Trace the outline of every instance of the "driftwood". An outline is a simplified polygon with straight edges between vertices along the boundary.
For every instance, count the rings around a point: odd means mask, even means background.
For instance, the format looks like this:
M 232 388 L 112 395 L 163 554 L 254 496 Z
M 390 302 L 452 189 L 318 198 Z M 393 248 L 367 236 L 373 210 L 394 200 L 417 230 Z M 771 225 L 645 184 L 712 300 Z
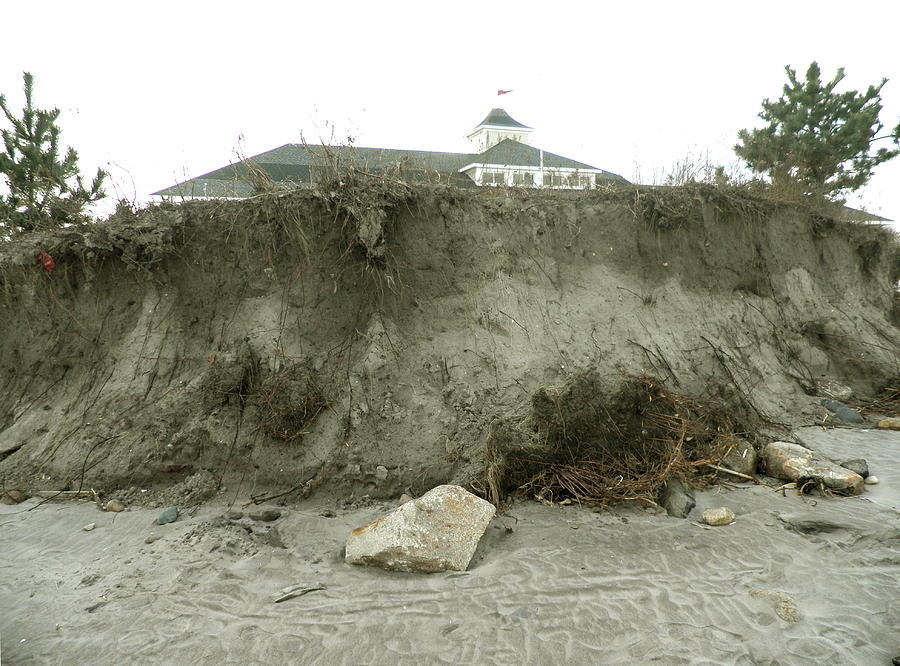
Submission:
M 92 490 L 82 490 L 78 491 L 68 490 L 41 490 L 34 492 L 36 496 L 49 500 L 62 500 L 85 499 L 96 501 L 96 496 Z
M 705 463 L 704 466 L 717 470 L 717 471 L 733 475 L 744 479 L 753 481 L 759 483 L 755 477 L 732 470 L 721 466 L 710 463 Z
M 278 603 L 307 594 L 307 593 L 326 589 L 326 585 L 323 583 L 317 583 L 311 586 L 308 584 L 302 584 L 290 586 L 283 588 L 278 594 L 274 595 L 273 602 Z

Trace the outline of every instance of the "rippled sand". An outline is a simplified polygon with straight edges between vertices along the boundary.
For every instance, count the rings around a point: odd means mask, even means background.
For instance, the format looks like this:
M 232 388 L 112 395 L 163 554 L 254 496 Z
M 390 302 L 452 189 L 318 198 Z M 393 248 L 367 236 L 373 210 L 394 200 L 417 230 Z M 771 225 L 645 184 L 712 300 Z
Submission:
M 383 513 L 379 506 L 323 517 L 322 510 L 333 506 L 313 501 L 287 508 L 275 525 L 286 548 L 273 547 L 257 522 L 258 535 L 219 517 L 227 507 L 210 504 L 168 526 L 153 526 L 156 509 L 106 514 L 87 504 L 26 504 L 0 507 L 0 634 L 3 664 L 60 663 L 278 664 L 569 663 L 755 664 L 890 663 L 900 644 L 900 514 L 890 490 L 880 490 L 880 499 L 803 497 L 746 485 L 704 492 L 690 518 L 711 507 L 729 506 L 738 517 L 731 526 L 712 528 L 627 506 L 597 514 L 586 508 L 521 504 L 493 521 L 468 572 L 430 575 L 400 574 L 344 565 L 340 551 L 348 531 Z M 880 438 L 877 460 L 884 489 L 900 486 L 900 442 L 900 433 Z M 272 600 L 282 588 L 299 583 L 327 587 L 278 604 Z M 151 531 L 163 537 L 149 545 L 144 542 Z M 87 533 L 81 527 L 93 521 L 97 528 Z

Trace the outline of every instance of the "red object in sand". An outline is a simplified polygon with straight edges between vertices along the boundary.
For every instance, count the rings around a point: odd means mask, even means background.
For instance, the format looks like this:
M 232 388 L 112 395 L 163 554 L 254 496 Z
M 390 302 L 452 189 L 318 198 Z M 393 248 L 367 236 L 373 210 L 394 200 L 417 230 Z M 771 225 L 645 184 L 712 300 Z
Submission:
M 38 261 L 40 261 L 46 271 L 47 271 L 48 275 L 52 274 L 55 267 L 55 263 L 53 259 L 49 254 L 42 250 L 37 256 Z

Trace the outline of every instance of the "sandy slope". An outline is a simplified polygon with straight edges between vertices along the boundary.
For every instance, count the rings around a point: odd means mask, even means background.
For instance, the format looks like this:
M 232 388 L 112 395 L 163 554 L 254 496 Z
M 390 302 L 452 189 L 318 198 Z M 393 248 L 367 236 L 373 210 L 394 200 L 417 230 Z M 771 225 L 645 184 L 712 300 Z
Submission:
M 598 514 L 586 508 L 521 504 L 493 521 L 468 572 L 427 576 L 399 574 L 344 565 L 339 552 L 348 531 L 381 513 L 381 506 L 345 512 L 312 500 L 287 509 L 275 524 L 286 548 L 273 547 L 265 524 L 244 519 L 235 523 L 219 518 L 227 506 L 211 504 L 169 526 L 153 526 L 156 510 L 138 509 L 119 514 L 100 513 L 92 504 L 3 505 L 0 515 L 0 637 L 4 664 L 241 663 L 405 664 L 410 663 L 676 663 L 883 664 L 896 654 L 900 640 L 900 463 L 900 434 L 806 430 L 800 433 L 805 440 L 828 441 L 833 456 L 863 450 L 882 482 L 877 493 L 859 498 L 799 497 L 749 485 L 718 488 L 701 494 L 689 520 L 674 519 L 630 506 Z M 694 522 L 704 508 L 728 505 L 738 516 L 730 527 L 706 528 Z M 755 598 L 753 590 L 788 594 L 800 615 L 799 622 L 777 616 L 773 597 Z M 328 587 L 276 605 L 272 596 L 287 585 L 322 583 Z M 164 535 L 152 544 L 144 543 L 150 532 Z

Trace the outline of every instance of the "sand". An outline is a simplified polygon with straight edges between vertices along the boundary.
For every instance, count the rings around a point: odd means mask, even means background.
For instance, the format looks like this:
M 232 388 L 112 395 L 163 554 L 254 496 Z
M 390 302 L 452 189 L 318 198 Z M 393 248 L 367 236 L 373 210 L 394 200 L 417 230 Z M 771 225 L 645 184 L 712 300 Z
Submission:
M 882 482 L 857 498 L 800 496 L 750 484 L 725 485 L 700 493 L 689 519 L 681 520 L 628 504 L 597 513 L 586 507 L 519 503 L 492 521 L 467 572 L 429 575 L 400 574 L 344 564 L 340 551 L 349 531 L 393 507 L 387 502 L 347 511 L 317 497 L 283 508 L 283 516 L 272 523 L 222 517 L 229 505 L 215 499 L 165 527 L 152 524 L 160 510 L 135 508 L 119 514 L 103 513 L 90 503 L 26 503 L 0 507 L 0 641 L 4 664 L 240 663 L 403 664 L 444 663 L 884 664 L 899 652 L 900 621 L 900 433 L 808 428 L 796 432 L 801 440 L 838 458 L 865 457 Z M 730 526 L 710 528 L 696 522 L 705 508 L 731 507 L 737 518 Z M 280 590 L 293 584 L 318 589 L 280 603 L 273 603 Z M 273 546 L 272 525 L 286 548 Z M 147 545 L 150 533 L 162 537 Z
M 535 395 L 589 370 L 614 386 L 624 374 L 653 376 L 669 389 L 701 401 L 752 404 L 752 415 L 792 424 L 819 422 L 827 416 L 816 385 L 825 377 L 847 386 L 863 404 L 900 376 L 900 315 L 893 286 L 898 277 L 897 246 L 884 228 L 825 220 L 801 210 L 698 186 L 585 192 L 403 187 L 378 181 L 232 202 L 212 201 L 154 208 L 101 225 L 26 236 L 0 246 L 0 432 L 0 478 L 5 488 L 90 486 L 110 492 L 133 486 L 168 486 L 182 479 L 172 468 L 204 469 L 233 488 L 237 480 L 282 491 L 305 484 L 341 497 L 419 495 L 445 482 L 476 487 L 485 477 L 485 444 L 493 422 L 529 411 Z M 350 211 L 381 213 L 388 257 L 374 264 L 352 230 Z M 34 260 L 38 250 L 50 252 L 57 264 L 51 277 Z

